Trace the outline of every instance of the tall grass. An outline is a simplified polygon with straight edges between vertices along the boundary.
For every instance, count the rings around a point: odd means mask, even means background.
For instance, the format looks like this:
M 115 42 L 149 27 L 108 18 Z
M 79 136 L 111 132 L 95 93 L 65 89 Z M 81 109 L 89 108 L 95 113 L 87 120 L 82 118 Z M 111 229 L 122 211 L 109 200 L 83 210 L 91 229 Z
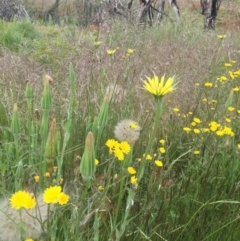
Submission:
M 70 198 L 69 202 L 63 206 L 56 204 L 49 206 L 47 220 L 41 223 L 43 240 L 227 240 L 238 240 L 239 210 L 239 154 L 240 150 L 239 127 L 239 115 L 240 59 L 238 53 L 238 32 L 219 29 L 214 32 L 203 32 L 200 15 L 192 24 L 192 12 L 178 24 L 172 24 L 167 21 L 163 24 L 144 29 L 113 22 L 110 32 L 100 32 L 98 40 L 102 43 L 94 45 L 96 34 L 71 26 L 67 27 L 34 25 L 30 23 L 2 23 L 4 30 L 0 35 L 0 39 L 4 38 L 6 31 L 11 32 L 17 40 L 10 47 L 4 42 L 0 42 L 2 49 L 0 63 L 2 70 L 0 77 L 1 109 L 0 124 L 0 139 L 1 177 L 0 188 L 2 200 L 8 198 L 17 190 L 26 190 L 41 198 L 42 193 L 50 186 L 61 185 Z M 115 126 L 124 119 L 132 119 L 131 124 L 141 126 L 140 138 L 131 144 L 131 153 L 124 155 L 124 161 L 118 161 L 106 144 L 107 140 L 117 138 L 113 135 Z M 162 113 L 159 120 L 155 116 L 155 99 L 143 89 L 143 80 L 155 75 L 168 77 L 173 75 L 179 83 L 177 89 L 170 94 L 163 97 Z M 29 32 L 18 37 L 19 33 L 12 30 L 25 25 Z M 96 168 L 89 164 L 93 164 L 94 154 L 99 163 Z M 129 166 L 136 170 L 136 175 L 128 171 Z M 117 50 L 110 56 L 106 50 Z M 225 38 L 220 39 L 217 34 L 226 34 Z M 133 49 L 133 53 L 128 56 L 127 49 Z M 163 163 L 162 167 L 155 164 L 157 160 Z M 39 179 L 36 183 L 36 175 Z M 0 233 L 0 239 L 4 240 Z

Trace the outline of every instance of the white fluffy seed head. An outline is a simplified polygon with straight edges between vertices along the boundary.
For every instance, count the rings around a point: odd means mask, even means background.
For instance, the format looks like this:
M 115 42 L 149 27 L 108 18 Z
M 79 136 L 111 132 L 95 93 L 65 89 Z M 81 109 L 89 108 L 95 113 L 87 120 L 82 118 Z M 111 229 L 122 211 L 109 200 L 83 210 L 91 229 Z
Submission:
M 140 134 L 141 128 L 138 124 L 138 123 L 132 120 L 128 119 L 124 120 L 123 120 L 116 125 L 114 132 L 116 139 L 118 139 L 120 141 L 126 141 L 130 144 L 134 144 L 137 139 L 138 139 Z

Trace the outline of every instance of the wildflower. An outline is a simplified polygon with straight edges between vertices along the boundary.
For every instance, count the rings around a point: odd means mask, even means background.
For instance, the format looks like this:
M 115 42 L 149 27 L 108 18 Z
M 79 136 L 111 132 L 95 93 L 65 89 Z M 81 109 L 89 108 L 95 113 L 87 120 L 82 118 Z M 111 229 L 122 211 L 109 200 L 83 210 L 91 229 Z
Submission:
M 219 40 L 220 39 L 223 39 L 227 36 L 225 35 L 218 35 Z
M 194 152 L 194 155 L 199 155 L 200 153 L 200 151 L 198 150 L 194 150 L 193 154 Z
M 230 63 L 224 63 L 224 66 L 227 67 L 231 67 L 233 65 Z
M 116 138 L 120 141 L 126 141 L 131 144 L 135 143 L 135 141 L 139 138 L 141 127 L 134 121 L 126 119 L 127 120 L 123 120 L 116 125 L 114 132 Z
M 29 238 L 27 239 L 23 240 L 25 241 L 35 241 L 33 239 Z
M 203 98 L 202 100 L 203 102 L 207 102 L 207 98 Z
M 62 184 L 64 180 L 65 179 L 61 178 L 60 177 L 59 184 Z
M 213 85 L 211 82 L 207 82 L 203 84 L 205 85 L 203 86 L 208 87 L 212 87 Z
M 50 172 L 46 172 L 45 175 L 45 177 L 50 177 L 50 175 L 51 177 Z
M 114 50 L 108 49 L 110 50 L 107 50 L 107 54 L 111 56 L 114 55 L 115 51 L 116 53 L 116 49 Z
M 224 134 L 223 130 L 218 130 L 217 132 L 216 130 L 216 135 L 219 136 L 223 136 Z
M 136 122 L 132 122 L 131 124 L 130 122 L 130 126 L 132 129 L 136 129 L 138 126 L 138 124 Z
M 188 133 L 191 131 L 191 128 L 187 127 L 184 127 L 183 130 Z
M 95 159 L 95 165 L 97 166 L 99 164 L 99 160 L 97 159 Z
M 191 124 L 192 126 L 196 126 L 196 123 L 195 122 L 191 122 Z
M 164 154 L 166 151 L 164 147 L 160 147 L 159 150 L 160 153 Z
M 131 148 L 128 142 L 124 141 L 123 140 L 120 144 L 120 148 L 124 154 L 128 154 L 130 152 Z
M 99 191 L 103 191 L 104 189 L 105 188 L 101 185 L 99 185 L 98 188 Z
M 240 149 L 240 144 L 237 145 L 238 149 Z
M 240 69 L 238 70 L 233 72 L 234 76 L 235 75 L 237 76 L 235 77 L 240 76 Z
M 124 155 L 121 149 L 120 148 L 116 148 L 115 151 L 115 155 L 119 161 L 123 161 L 124 159 Z
M 148 154 L 146 156 L 146 160 L 150 160 L 148 161 L 152 160 L 152 156 Z M 145 154 L 142 156 L 145 157 Z
M 175 108 L 177 107 L 173 108 L 174 113 L 175 112 L 179 112 L 179 108 Z
M 165 144 L 165 140 L 164 139 L 160 139 L 159 142 L 160 143 L 163 145 Z
M 212 100 L 212 103 L 217 103 L 217 100 Z
M 194 113 L 190 111 L 189 110 L 188 114 L 191 115 Z
M 200 119 L 195 117 L 193 120 L 194 122 L 198 124 L 202 122 L 201 121 Z
M 39 175 L 35 175 L 34 178 L 35 182 L 38 183 L 40 178 Z
M 132 175 L 130 181 L 131 183 L 132 184 L 137 184 L 137 179 L 135 175 L 133 177 Z
M 69 199 L 69 196 L 62 192 L 58 195 L 57 199 L 58 201 L 58 202 L 60 205 L 64 205 L 68 203 Z
M 226 122 L 230 123 L 231 121 L 231 119 L 226 117 L 225 120 Z
M 18 210 L 22 208 L 30 209 L 35 207 L 36 206 L 36 202 L 35 197 L 34 197 L 29 193 L 25 191 L 17 191 L 19 192 L 15 192 L 9 200 L 11 204 L 12 208 Z
M 197 83 L 195 83 L 195 86 L 199 86 L 200 85 L 197 81 Z
M 46 189 L 45 190 L 43 194 L 43 201 L 47 204 L 54 204 L 58 202 L 58 198 L 61 192 L 61 186 L 52 186 Z
M 144 82 L 143 88 L 150 93 L 155 96 L 163 96 L 167 94 L 172 92 L 176 88 L 176 84 L 174 84 L 174 77 L 170 77 L 165 81 L 165 76 L 162 76 L 160 82 L 158 76 L 155 75 L 153 78 L 147 77 L 147 81 L 146 79 Z
M 235 110 L 235 108 L 231 106 L 229 106 L 228 108 L 229 109 L 227 110 L 231 112 Z
M 225 76 L 221 76 L 221 77 L 217 79 L 221 82 L 228 80 L 227 79 L 227 77 Z
M 95 43 L 94 41 L 94 46 L 97 47 L 98 47 L 102 44 L 101 43 L 100 41 L 96 41 Z
M 234 93 L 235 92 L 238 92 L 240 90 L 239 87 L 237 87 L 233 88 Z
M 237 113 L 240 114 L 240 110 L 237 110 Z
M 163 167 L 163 165 L 162 161 L 158 160 L 156 160 L 155 163 L 155 165 L 159 167 Z
M 216 123 L 218 122 L 213 121 L 208 125 L 210 126 L 210 130 L 214 132 L 215 131 L 217 130 L 220 125 L 221 124 Z
M 127 54 L 130 55 L 135 51 L 132 49 L 127 49 Z
M 196 134 L 199 134 L 200 132 L 200 130 L 196 128 L 192 131 Z
M 136 170 L 132 167 L 128 167 L 127 169 L 129 174 L 134 175 L 132 174 L 136 174 Z
M 230 71 L 228 72 L 230 77 L 232 78 L 230 79 L 235 79 L 235 77 L 232 71 Z

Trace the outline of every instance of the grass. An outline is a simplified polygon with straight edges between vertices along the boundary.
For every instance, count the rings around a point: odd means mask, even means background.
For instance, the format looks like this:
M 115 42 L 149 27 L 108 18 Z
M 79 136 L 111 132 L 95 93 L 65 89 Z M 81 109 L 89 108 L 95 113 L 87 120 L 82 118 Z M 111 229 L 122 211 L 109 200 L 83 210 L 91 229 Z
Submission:
M 46 221 L 39 219 L 41 232 L 26 237 L 21 228 L 21 222 L 16 225 L 23 239 L 29 238 L 45 240 L 175 240 L 238 240 L 239 234 L 239 160 L 240 144 L 239 121 L 239 91 L 240 85 L 239 30 L 227 29 L 222 24 L 223 18 L 230 18 L 228 11 L 220 10 L 215 31 L 203 31 L 203 18 L 189 9 L 183 9 L 181 23 L 170 23 L 166 18 L 160 25 L 155 24 L 150 29 L 128 24 L 124 21 L 112 20 L 109 29 L 100 31 L 98 38 L 96 30 L 82 29 L 74 25 L 34 24 L 27 21 L 0 22 L 0 57 L 0 103 L 0 147 L 1 171 L 0 193 L 3 200 L 8 199 L 18 190 L 32 192 L 38 198 L 49 186 L 60 185 L 70 199 L 65 205 L 53 204 L 49 207 L 45 204 L 47 211 Z M 114 134 L 114 127 L 124 119 L 131 119 L 131 125 L 139 125 L 141 129 L 139 140 L 128 142 L 132 151 L 124 154 L 124 161 L 118 161 L 119 155 L 110 152 L 106 144 L 107 140 L 116 138 Z M 152 78 L 155 74 L 160 77 L 165 74 L 166 78 L 173 76 L 178 83 L 177 89 L 163 97 L 157 104 L 155 98 L 142 88 L 147 76 Z M 0 231 L 8 219 L 4 214 L 13 208 L 1 206 L 1 217 Z M 135 169 L 137 174 L 131 174 L 127 171 L 129 166 Z M 155 160 L 162 161 L 163 167 L 155 165 Z M 106 54 L 108 49 L 117 51 L 112 55 Z M 130 56 L 125 55 L 128 49 L 134 50 Z M 97 166 L 93 165 L 95 158 L 100 162 Z M 98 46 L 94 45 L 95 40 L 102 43 Z M 227 35 L 222 40 L 217 35 Z M 124 144 L 119 140 L 119 145 L 124 149 Z M 2 233 L 0 240 L 6 241 Z M 146 160 L 146 153 L 152 157 Z M 95 140 L 93 144 L 92 132 Z M 40 179 L 36 183 L 36 176 Z

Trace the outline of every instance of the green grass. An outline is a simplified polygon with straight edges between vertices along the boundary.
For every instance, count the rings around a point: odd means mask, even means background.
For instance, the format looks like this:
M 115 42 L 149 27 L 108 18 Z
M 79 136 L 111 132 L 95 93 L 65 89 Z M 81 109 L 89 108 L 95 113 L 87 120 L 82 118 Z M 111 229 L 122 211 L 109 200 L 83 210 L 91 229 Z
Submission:
M 0 191 L 2 199 L 7 199 L 18 190 L 25 190 L 34 193 L 36 197 L 40 195 L 50 186 L 61 185 L 70 199 L 66 205 L 55 204 L 48 214 L 46 222 L 40 221 L 43 230 L 41 240 L 124 240 L 166 240 L 170 241 L 215 240 L 226 240 L 237 241 L 239 236 L 239 167 L 240 137 L 239 126 L 240 122 L 239 95 L 240 82 L 239 33 L 234 30 L 227 30 L 218 24 L 215 31 L 203 31 L 203 17 L 185 8 L 180 23 L 175 24 L 165 20 L 160 24 L 155 24 L 150 29 L 115 21 L 109 22 L 109 30 L 101 30 L 97 40 L 102 42 L 99 47 L 93 45 L 98 33 L 71 25 L 33 24 L 28 21 L 6 23 L 0 22 L 1 69 L 0 78 L 0 170 L 1 174 Z M 124 119 L 131 119 L 141 127 L 140 137 L 134 144 L 130 141 L 132 152 L 125 155 L 123 161 L 118 161 L 106 145 L 107 139 L 115 139 L 114 127 Z M 174 76 L 178 84 L 176 90 L 163 97 L 163 105 L 154 103 L 156 99 L 143 89 L 143 81 L 147 76 L 152 78 L 155 74 L 160 77 L 165 74 L 166 78 Z M 131 176 L 126 169 L 131 165 L 136 171 L 137 183 L 131 183 Z M 100 161 L 95 170 L 93 164 L 94 156 Z M 109 86 L 115 86 L 115 93 L 106 92 Z M 125 55 L 128 48 L 135 50 L 129 57 Z M 164 167 L 157 167 L 155 160 L 161 160 Z M 143 154 L 151 154 L 152 160 L 145 160 Z M 107 54 L 108 49 L 117 50 L 112 56 Z M 94 146 L 89 132 L 93 133 L 95 140 Z M 162 110 L 160 120 L 154 116 Z M 218 34 L 226 34 L 225 38 L 219 39 Z M 50 75 L 53 80 L 46 79 L 45 74 Z M 223 16 L 220 11 L 218 18 L 222 21 Z M 39 182 L 35 182 L 34 176 L 39 176 Z M 166 143 L 160 144 L 159 139 L 164 139 Z M 165 153 L 160 152 L 160 147 L 164 147 Z M 231 66 L 226 68 L 225 64 L 230 62 Z M 190 133 L 186 132 L 186 127 L 190 128 Z M 229 71 L 236 72 L 233 77 Z M 220 81 L 224 75 L 227 80 Z M 215 131 L 213 121 L 217 122 Z M 0 226 L 6 222 L 6 216 Z

